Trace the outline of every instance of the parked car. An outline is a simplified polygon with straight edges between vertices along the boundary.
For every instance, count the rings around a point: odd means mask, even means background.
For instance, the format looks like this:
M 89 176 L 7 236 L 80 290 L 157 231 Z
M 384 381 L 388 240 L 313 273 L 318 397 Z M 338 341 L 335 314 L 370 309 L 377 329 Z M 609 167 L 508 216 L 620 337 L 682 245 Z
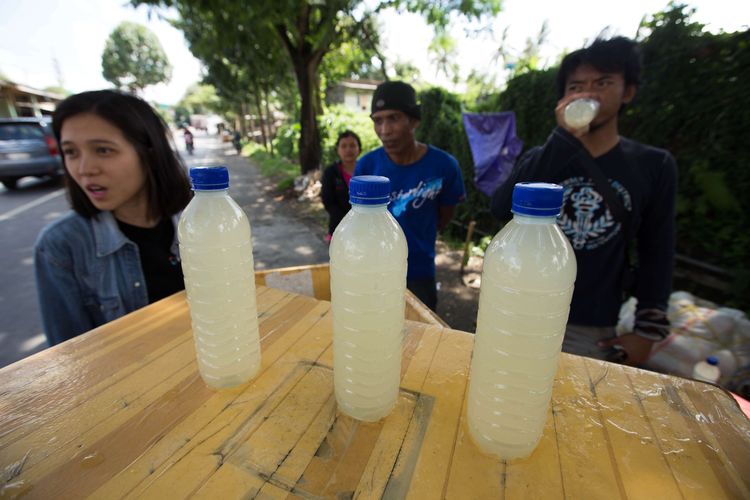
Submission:
M 63 164 L 59 154 L 58 145 L 54 137 L 49 120 L 44 118 L 0 118 L 0 181 L 8 189 L 15 189 L 19 179 L 28 176 L 42 177 L 47 176 L 59 176 L 63 174 Z

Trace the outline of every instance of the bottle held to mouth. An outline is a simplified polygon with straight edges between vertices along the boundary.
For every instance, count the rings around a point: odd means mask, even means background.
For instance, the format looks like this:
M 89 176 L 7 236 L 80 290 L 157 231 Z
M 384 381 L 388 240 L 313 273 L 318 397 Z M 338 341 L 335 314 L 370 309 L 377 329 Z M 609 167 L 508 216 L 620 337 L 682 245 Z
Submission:
M 599 102 L 594 99 L 586 98 L 578 99 L 571 102 L 565 107 L 564 114 L 564 121 L 570 126 L 575 129 L 580 129 L 589 125 L 596 116 L 599 110 Z

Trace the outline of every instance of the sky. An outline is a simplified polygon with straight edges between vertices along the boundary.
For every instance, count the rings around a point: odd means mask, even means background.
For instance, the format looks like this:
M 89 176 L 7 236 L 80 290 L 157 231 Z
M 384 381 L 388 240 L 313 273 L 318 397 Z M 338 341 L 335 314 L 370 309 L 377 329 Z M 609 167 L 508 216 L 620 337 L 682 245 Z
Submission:
M 60 85 L 73 92 L 112 87 L 101 75 L 101 56 L 106 39 L 119 23 L 126 20 L 146 25 L 158 37 L 173 66 L 172 81 L 147 88 L 144 95 L 148 100 L 164 104 L 174 104 L 181 99 L 190 85 L 200 80 L 201 65 L 190 53 L 181 32 L 143 6 L 135 9 L 125 0 L 0 0 L 0 72 L 15 82 L 38 88 Z M 487 70 L 503 30 L 508 26 L 508 44 L 512 50 L 521 52 L 528 37 L 535 37 L 544 21 L 548 21 L 549 35 L 542 49 L 542 60 L 552 64 L 562 52 L 577 49 L 608 26 L 610 33 L 633 37 L 642 17 L 664 10 L 668 0 L 504 0 L 502 12 L 492 22 L 495 40 L 487 35 L 477 38 L 468 38 L 460 24 L 451 33 L 458 41 L 458 58 L 463 79 L 472 69 Z M 386 57 L 392 60 L 410 61 L 421 69 L 423 79 L 431 83 L 451 87 L 444 74 L 438 75 L 426 51 L 433 33 L 418 15 L 386 13 L 381 17 Z M 694 0 L 686 2 L 697 9 L 693 20 L 706 24 L 709 30 L 730 32 L 745 29 L 750 23 L 750 0 Z

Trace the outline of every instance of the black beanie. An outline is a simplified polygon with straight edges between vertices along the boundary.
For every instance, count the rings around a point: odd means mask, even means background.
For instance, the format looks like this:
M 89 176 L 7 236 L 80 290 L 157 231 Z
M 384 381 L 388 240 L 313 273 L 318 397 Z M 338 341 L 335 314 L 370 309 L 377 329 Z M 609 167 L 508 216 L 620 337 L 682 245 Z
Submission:
M 398 110 L 415 119 L 420 120 L 421 116 L 420 107 L 417 103 L 415 89 L 410 85 L 404 82 L 398 81 L 387 81 L 377 86 L 373 95 L 371 107 L 371 114 L 384 110 Z

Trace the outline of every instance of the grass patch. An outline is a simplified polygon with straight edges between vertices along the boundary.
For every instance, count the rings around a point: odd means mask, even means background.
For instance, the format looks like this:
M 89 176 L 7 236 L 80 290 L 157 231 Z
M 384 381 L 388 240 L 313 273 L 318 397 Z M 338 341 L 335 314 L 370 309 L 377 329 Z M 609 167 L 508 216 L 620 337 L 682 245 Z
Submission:
M 277 184 L 277 190 L 284 191 L 291 188 L 294 184 L 294 180 L 300 173 L 300 166 L 282 157 L 274 156 L 258 145 L 254 143 L 248 143 L 242 149 L 242 155 L 250 158 L 259 167 L 261 174 L 274 180 Z

